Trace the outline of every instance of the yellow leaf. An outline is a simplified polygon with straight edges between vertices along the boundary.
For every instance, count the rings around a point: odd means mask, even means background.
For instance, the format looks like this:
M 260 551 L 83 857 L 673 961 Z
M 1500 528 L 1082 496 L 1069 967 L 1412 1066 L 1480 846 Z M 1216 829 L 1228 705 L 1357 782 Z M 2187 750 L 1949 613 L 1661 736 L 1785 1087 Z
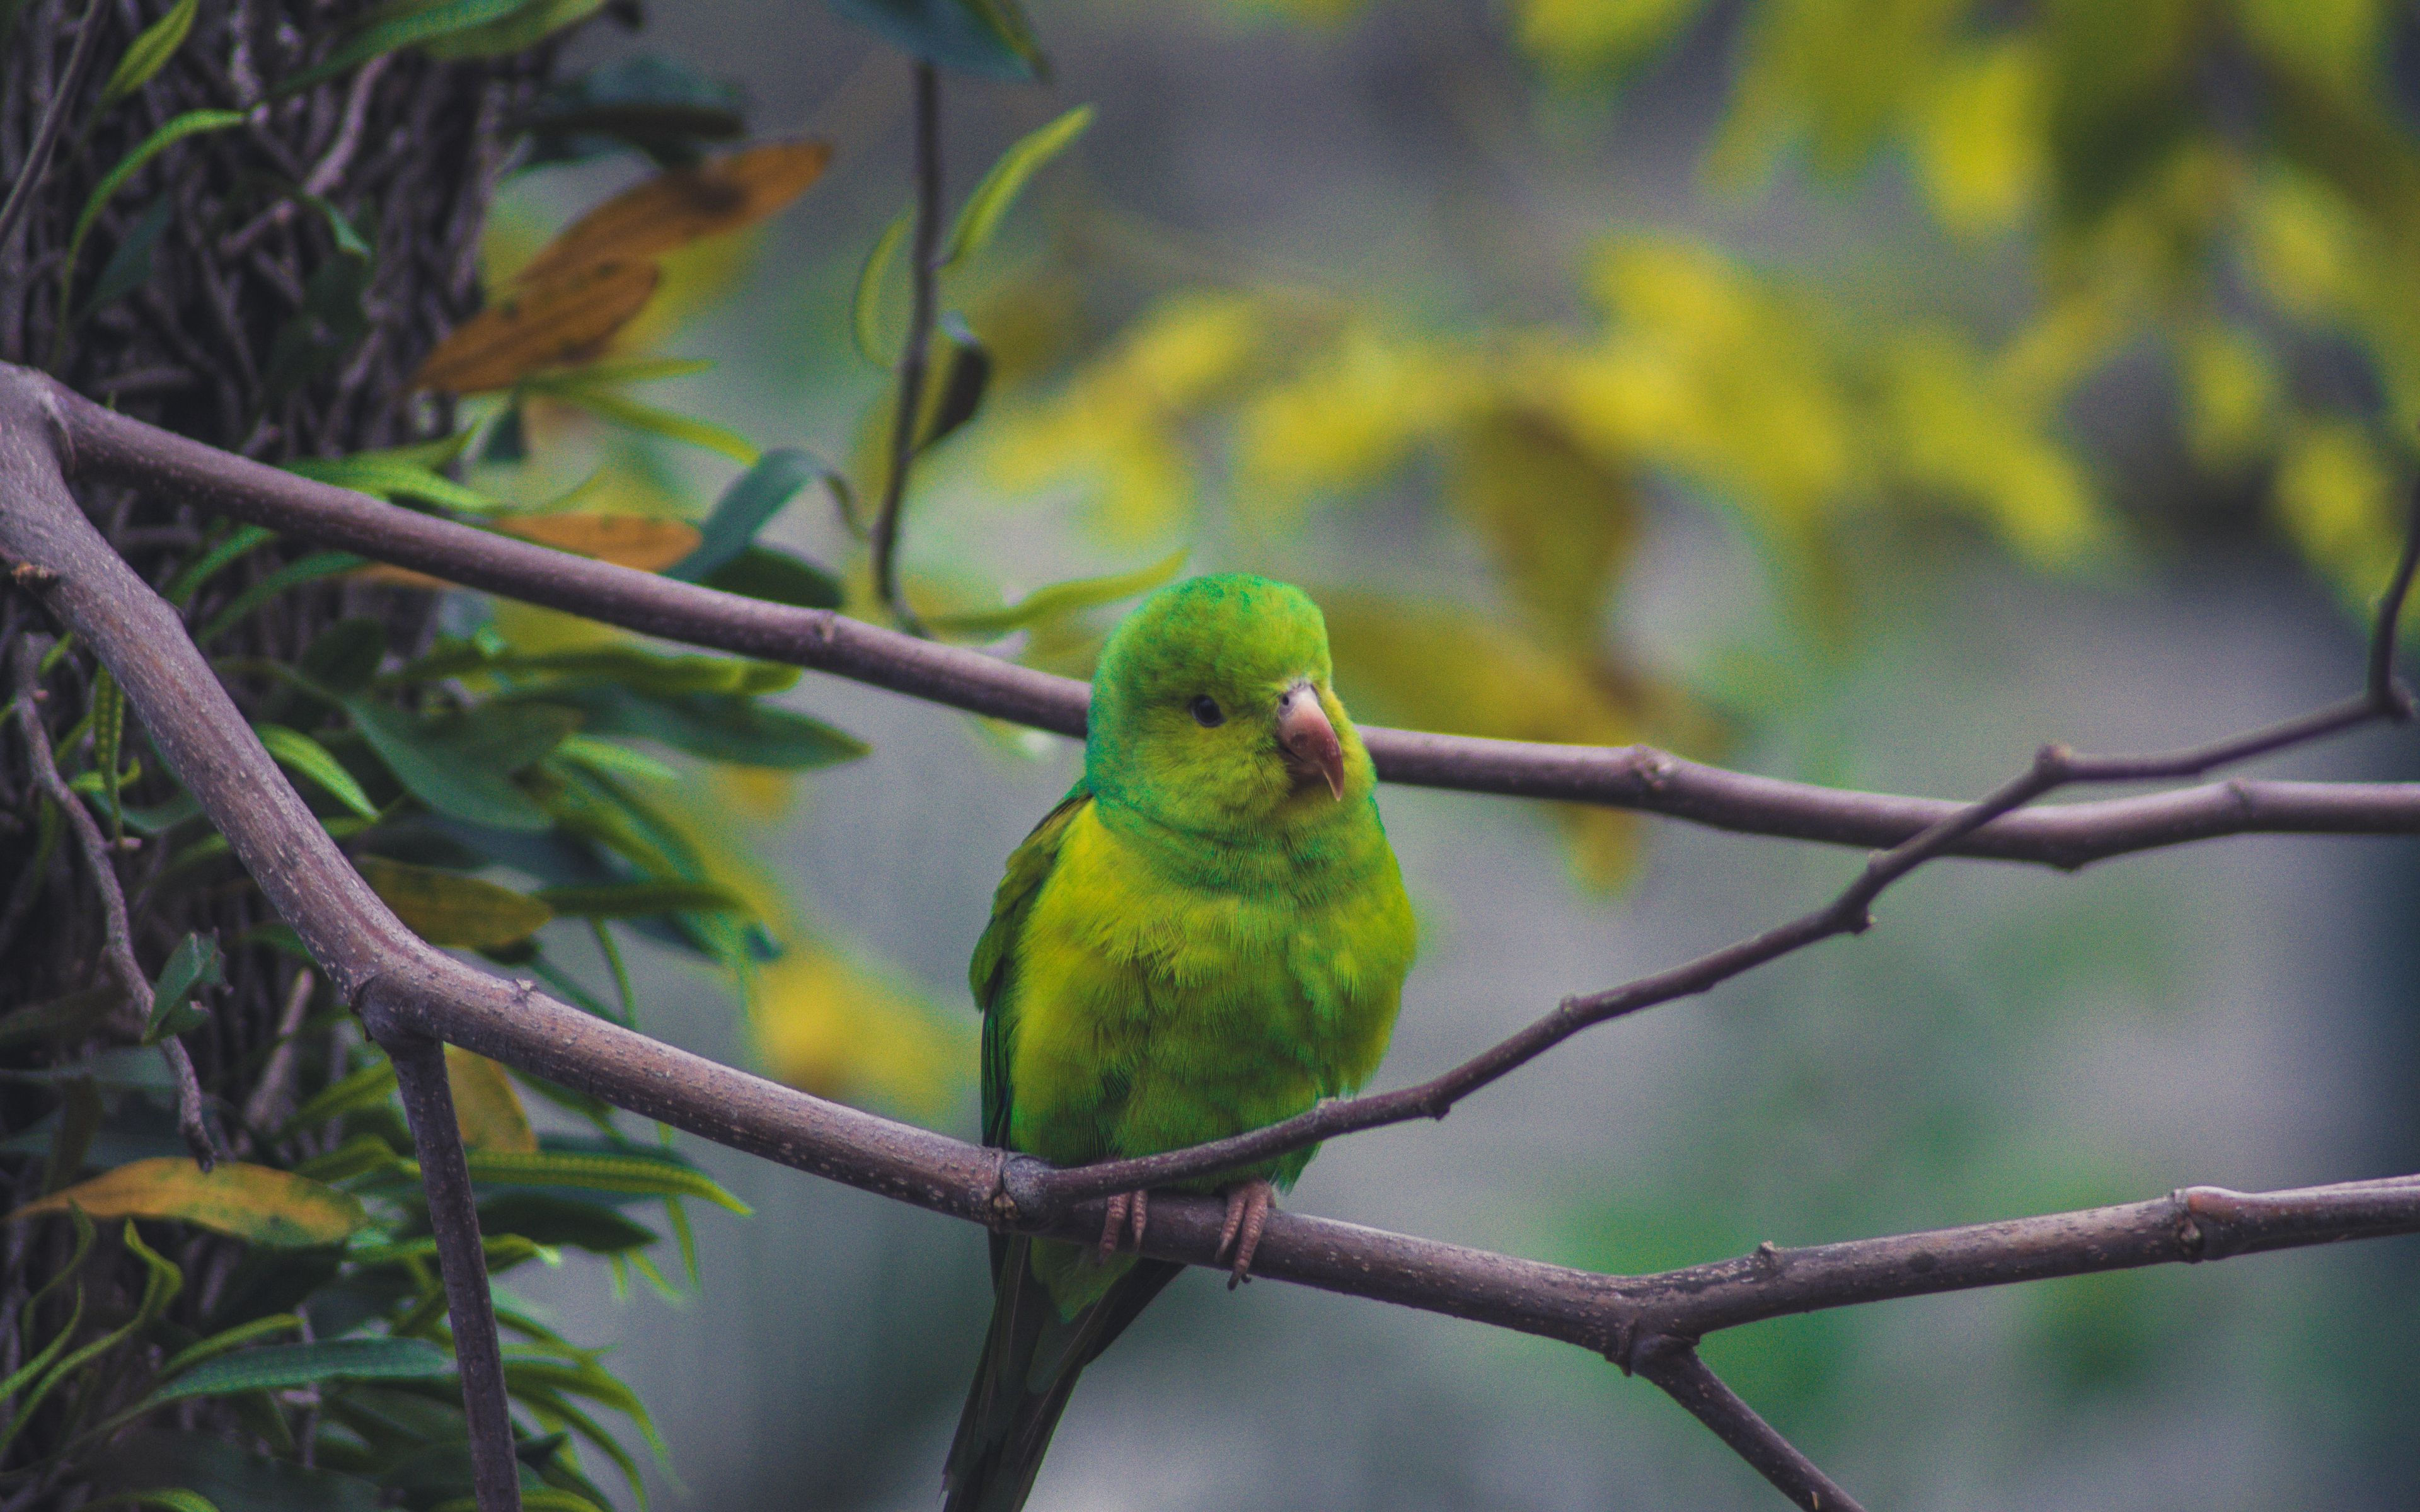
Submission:
M 2271 436 L 2283 385 L 2267 350 L 2245 332 L 2216 322 L 2198 323 L 2178 336 L 2176 356 L 2187 438 L 2196 460 L 2207 469 L 2223 471 L 2252 462 Z
M 664 171 L 589 211 L 554 239 L 518 275 L 524 282 L 549 279 L 601 264 L 647 259 L 711 236 L 739 229 L 774 213 L 818 179 L 831 158 L 830 144 L 813 141 L 764 143 L 698 165 Z
M 1420 342 L 1389 338 L 1357 324 L 1294 378 L 1257 393 L 1239 416 L 1238 458 L 1242 498 L 1266 502 L 1362 489 L 1375 484 L 1404 461 L 1413 446 L 1461 409 L 1471 388 L 1465 371 Z
M 206 1176 L 190 1158 L 162 1157 L 133 1162 L 22 1207 L 8 1216 L 11 1221 L 77 1206 L 93 1219 L 142 1218 L 181 1221 L 267 1247 L 291 1248 L 340 1243 L 368 1222 L 361 1202 L 350 1194 L 291 1173 L 257 1165 L 224 1161 Z
M 947 1111 L 960 1092 L 973 1053 L 966 1025 L 942 1015 L 918 995 L 873 972 L 819 940 L 791 937 L 782 957 L 760 968 L 754 1026 L 758 1051 L 769 1073 L 789 1086 L 853 1103 L 882 1105 L 911 1116 L 936 1117 Z
M 2399 544 L 2397 470 L 2393 471 L 2374 441 L 2358 424 L 2340 422 L 2304 422 L 2288 435 L 2274 481 L 2273 508 L 2306 557 L 2326 573 L 2351 602 L 2360 604 L 2381 589 Z
M 1503 409 L 1488 413 L 1466 426 L 1453 456 L 1453 501 L 1489 538 L 1506 582 L 1542 633 L 1559 648 L 1582 658 L 1594 656 L 1604 632 L 1603 610 L 1611 579 L 1638 538 L 1636 493 L 1627 475 L 1608 469 L 1577 446 L 1558 424 L 1532 411 Z
M 2021 37 L 1964 50 L 1943 62 L 1916 122 L 1915 147 L 1920 180 L 1937 216 L 1953 231 L 1975 236 L 2011 226 L 2038 201 L 2048 174 L 2044 68 L 2039 46 Z
M 1637 689 L 1623 689 L 1616 674 L 1591 662 L 1556 654 L 1516 635 L 1493 619 L 1459 609 L 1407 605 L 1362 594 L 1328 591 L 1315 595 L 1325 613 L 1336 661 L 1339 689 L 1357 718 L 1505 739 L 1617 746 L 1640 739 Z M 1583 805 L 1557 805 L 1553 808 L 1565 828 L 1575 873 L 1591 887 L 1611 887 L 1625 879 L 1637 861 L 1637 817 L 1621 810 Z
M 523 1106 L 503 1065 L 449 1043 L 444 1054 L 458 1127 L 466 1146 L 473 1150 L 505 1153 L 535 1153 L 538 1145 Z
M 553 917 L 546 903 L 492 883 L 375 856 L 359 857 L 357 867 L 365 880 L 409 928 L 433 946 L 475 948 L 503 946 L 523 939 Z
M 684 559 L 695 549 L 701 537 L 696 528 L 681 521 L 629 515 L 564 513 L 497 519 L 497 529 L 520 538 L 609 563 L 647 571 L 659 571 Z
M 611 337 L 646 304 L 661 277 L 659 269 L 647 262 L 588 263 L 537 282 L 527 279 L 455 331 L 430 353 L 412 381 L 412 387 L 460 393 L 503 389 L 534 373 L 599 354 Z

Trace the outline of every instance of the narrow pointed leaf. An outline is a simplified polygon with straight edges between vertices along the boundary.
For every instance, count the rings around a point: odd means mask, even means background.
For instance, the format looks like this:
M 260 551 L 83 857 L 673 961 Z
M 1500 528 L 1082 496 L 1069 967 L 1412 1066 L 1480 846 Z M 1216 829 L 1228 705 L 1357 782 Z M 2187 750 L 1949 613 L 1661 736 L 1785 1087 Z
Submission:
M 274 1346 L 227 1354 L 201 1365 L 156 1393 L 151 1400 L 161 1403 L 196 1396 L 223 1396 L 245 1391 L 287 1389 L 333 1380 L 429 1380 L 452 1373 L 453 1356 L 427 1341 L 414 1338 L 371 1337 Z
M 190 32 L 195 17 L 198 0 L 179 0 L 167 13 L 137 36 L 103 85 L 97 109 L 104 112 L 141 88 L 158 72 L 182 45 Z
M 341 1242 L 368 1222 L 361 1202 L 349 1194 L 290 1173 L 241 1162 L 223 1162 L 205 1175 L 190 1158 L 163 1157 L 132 1163 L 21 1207 L 7 1221 L 66 1211 L 71 1203 L 95 1219 L 140 1218 L 181 1221 L 267 1247 L 288 1248 Z
M 380 817 L 380 811 L 353 778 L 320 743 L 307 734 L 283 726 L 264 723 L 254 727 L 263 745 L 280 764 L 316 783 L 355 813 L 374 821 Z
M 830 143 L 801 140 L 759 144 L 691 167 L 664 171 L 607 201 L 567 226 L 519 273 L 523 284 L 558 277 L 601 263 L 650 259 L 708 237 L 737 230 L 774 213 L 817 181 L 831 159 Z
M 646 261 L 582 265 L 556 278 L 523 283 L 452 332 L 425 361 L 411 386 L 458 393 L 503 389 L 542 370 L 592 357 L 648 302 L 661 279 L 660 270 Z
M 970 196 L 952 229 L 940 265 L 946 270 L 954 269 L 986 246 L 1032 177 L 1084 133 L 1095 116 L 1094 107 L 1087 104 L 1076 107 L 1020 139 L 997 161 Z
M 553 916 L 547 904 L 498 885 L 453 873 L 365 856 L 357 863 L 364 879 L 412 931 L 432 945 L 468 948 L 501 947 L 525 938 Z

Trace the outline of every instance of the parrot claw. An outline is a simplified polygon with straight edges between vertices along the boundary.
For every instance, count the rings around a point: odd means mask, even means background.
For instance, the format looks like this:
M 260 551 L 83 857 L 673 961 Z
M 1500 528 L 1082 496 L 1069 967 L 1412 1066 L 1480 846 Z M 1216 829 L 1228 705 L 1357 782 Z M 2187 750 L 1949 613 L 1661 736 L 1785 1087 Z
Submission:
M 1215 1258 L 1227 1258 L 1232 1244 L 1233 1254 L 1229 1289 L 1249 1279 L 1249 1267 L 1275 1201 L 1275 1188 L 1265 1180 L 1253 1180 L 1230 1189 L 1225 1196 L 1225 1213 Z
M 1130 1230 L 1132 1244 L 1140 1252 L 1146 1227 L 1148 1200 L 1146 1192 L 1137 1191 L 1113 1195 L 1108 1200 L 1105 1223 L 1098 1247 L 1098 1257 L 1106 1262 L 1120 1247 L 1123 1231 Z

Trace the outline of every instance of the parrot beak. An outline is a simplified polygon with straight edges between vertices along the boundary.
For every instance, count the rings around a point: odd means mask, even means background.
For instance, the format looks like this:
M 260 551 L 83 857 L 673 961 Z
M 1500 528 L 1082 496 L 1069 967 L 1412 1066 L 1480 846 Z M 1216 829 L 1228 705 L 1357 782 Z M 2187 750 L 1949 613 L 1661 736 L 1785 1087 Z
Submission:
M 1323 777 L 1335 798 L 1341 800 L 1344 791 L 1343 758 L 1340 741 L 1313 687 L 1306 681 L 1293 686 L 1280 701 L 1277 727 L 1278 738 L 1288 766 L 1298 778 Z

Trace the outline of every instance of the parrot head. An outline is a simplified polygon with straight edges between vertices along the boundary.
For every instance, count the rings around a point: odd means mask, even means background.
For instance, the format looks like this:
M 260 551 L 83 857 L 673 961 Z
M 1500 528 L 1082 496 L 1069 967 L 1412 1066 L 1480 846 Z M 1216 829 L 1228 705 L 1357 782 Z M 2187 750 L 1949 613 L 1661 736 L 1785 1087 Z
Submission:
M 1370 758 L 1330 685 L 1332 672 L 1324 617 L 1309 597 L 1292 586 L 1243 574 L 1198 577 L 1154 593 L 1118 625 L 1104 648 L 1094 684 L 1086 755 L 1087 784 L 1103 800 L 1135 808 L 1178 828 L 1204 832 L 1312 823 L 1367 799 L 1376 780 Z

